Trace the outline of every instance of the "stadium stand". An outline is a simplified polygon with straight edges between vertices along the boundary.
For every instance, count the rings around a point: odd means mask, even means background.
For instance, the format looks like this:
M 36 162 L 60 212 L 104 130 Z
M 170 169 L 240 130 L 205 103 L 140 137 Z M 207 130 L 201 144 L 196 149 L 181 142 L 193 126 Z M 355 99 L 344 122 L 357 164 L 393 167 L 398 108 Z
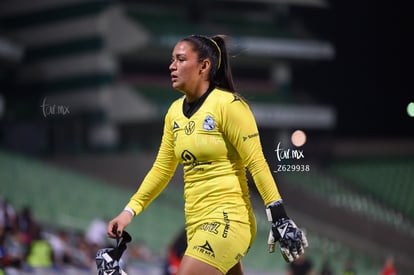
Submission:
M 372 192 L 361 191 L 352 186 L 349 178 L 344 181 L 342 173 L 330 174 L 322 170 L 317 170 L 305 175 L 300 173 L 283 175 L 284 179 L 294 183 L 299 184 L 303 188 L 319 197 L 327 199 L 331 203 L 348 209 L 354 212 L 362 214 L 368 218 L 392 225 L 395 229 L 404 231 L 414 236 L 414 232 L 412 222 L 408 215 L 402 215 L 401 210 L 396 207 L 390 207 L 385 202 L 389 200 L 379 201 Z M 360 167 L 359 164 L 353 162 L 345 167 L 342 167 L 343 163 L 339 162 L 332 165 L 334 172 L 341 167 L 345 168 Z M 404 196 L 411 196 L 412 193 L 402 193 L 407 190 L 399 188 L 394 188 L 394 192 L 399 194 L 401 189 L 401 198 L 404 202 Z M 365 176 L 361 173 L 355 173 L 356 179 L 362 180 Z M 411 202 L 407 200 L 402 209 L 410 206 Z M 381 189 L 380 185 L 374 184 L 375 189 Z M 371 170 L 369 174 L 371 177 L 374 173 Z M 373 164 L 372 162 L 366 162 L 368 163 Z M 375 171 L 378 171 L 376 167 Z
M 383 203 L 388 205 L 399 212 L 401 216 L 406 217 L 413 222 L 414 218 L 414 203 L 413 199 L 414 193 L 414 187 L 412 183 L 414 176 L 414 162 L 412 158 L 407 157 L 393 158 L 388 157 L 386 158 L 363 158 L 342 160 L 337 160 L 331 164 L 330 168 L 332 172 L 348 181 L 352 185 L 367 193 L 371 194 Z
M 17 209 L 29 205 L 36 214 L 38 220 L 44 224 L 76 230 L 85 230 L 94 218 L 99 217 L 106 220 L 119 212 L 119 207 L 127 201 L 132 191 L 124 188 L 120 188 L 84 175 L 74 173 L 31 159 L 26 158 L 13 154 L 1 152 L 0 156 L 1 170 L 1 194 L 14 204 Z M 144 226 L 135 227 L 131 229 L 143 233 L 148 241 L 156 247 L 164 247 L 165 243 L 175 226 L 179 229 L 179 223 L 172 224 L 170 229 L 166 229 L 167 232 L 158 232 L 167 238 L 159 238 L 151 233 L 157 219 L 152 219 L 151 216 L 157 216 L 162 219 L 169 219 L 180 221 L 183 217 L 178 208 L 171 208 L 170 204 L 179 204 L 177 200 L 167 198 L 160 200 L 161 205 L 156 205 L 142 217 Z
M 6 194 L 8 199 L 18 208 L 29 203 L 35 215 L 43 224 L 55 227 L 61 227 L 75 231 L 84 231 L 90 222 L 97 217 L 110 217 L 115 214 L 130 195 L 131 188 L 120 188 L 84 175 L 75 173 L 35 160 L 8 153 L 1 152 L 1 181 L 5 183 L 1 188 L 1 193 Z M 172 183 L 148 209 L 139 217 L 139 221 L 131 225 L 130 230 L 137 239 L 144 238 L 149 247 L 157 254 L 162 255 L 166 246 L 183 224 L 182 207 L 182 191 L 178 183 Z M 309 239 L 312 245 L 308 254 L 317 268 L 328 258 L 335 259 L 332 263 L 332 267 L 339 272 L 346 261 L 351 260 L 356 268 L 365 274 L 375 274 L 379 267 L 379 261 L 361 253 L 341 242 L 323 236 L 316 231 L 308 230 Z M 258 224 L 258 233 L 256 241 L 245 261 L 249 269 L 267 272 L 274 270 L 281 272 L 285 267 L 282 258 L 275 255 L 269 255 L 266 250 L 266 244 L 269 226 L 262 209 L 260 199 L 253 196 Z M 332 193 L 332 189 L 344 194 L 343 190 L 327 184 L 323 192 L 323 184 L 320 184 L 320 188 L 312 188 L 321 192 Z M 159 226 L 158 222 L 161 218 L 168 227 Z M 320 182 L 320 177 L 312 180 L 310 182 Z M 304 185 L 309 183 L 301 180 L 293 182 L 300 182 Z
M 282 190 L 289 195 L 289 202 L 301 208 L 301 212 L 311 214 L 314 218 L 318 217 L 321 221 L 329 221 L 329 225 L 335 227 L 339 234 L 331 237 L 335 239 L 339 238 L 357 250 L 378 259 L 384 258 L 388 254 L 394 254 L 400 266 L 408 270 L 412 270 L 410 256 L 413 252 L 409 244 L 413 238 L 412 220 L 402 214 L 399 210 L 381 202 L 370 193 L 359 190 L 339 176 L 315 165 L 312 169 L 312 173 L 287 173 L 279 177 Z M 324 227 L 328 225 L 314 225 L 310 223 L 313 229 L 327 236 L 331 234 L 330 231 L 322 233 Z M 390 239 L 384 238 L 384 236 L 394 236 Z M 312 208 L 307 207 L 312 204 Z

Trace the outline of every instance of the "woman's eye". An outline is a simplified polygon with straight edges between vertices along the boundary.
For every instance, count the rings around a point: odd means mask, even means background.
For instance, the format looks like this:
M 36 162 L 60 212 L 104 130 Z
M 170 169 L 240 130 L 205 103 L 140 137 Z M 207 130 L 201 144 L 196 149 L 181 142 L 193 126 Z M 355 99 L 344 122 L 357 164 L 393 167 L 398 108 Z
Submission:
M 184 58 L 180 58 L 174 59 L 176 58 L 172 58 L 170 62 L 173 63 L 176 61 L 181 62 L 185 61 L 185 59 Z

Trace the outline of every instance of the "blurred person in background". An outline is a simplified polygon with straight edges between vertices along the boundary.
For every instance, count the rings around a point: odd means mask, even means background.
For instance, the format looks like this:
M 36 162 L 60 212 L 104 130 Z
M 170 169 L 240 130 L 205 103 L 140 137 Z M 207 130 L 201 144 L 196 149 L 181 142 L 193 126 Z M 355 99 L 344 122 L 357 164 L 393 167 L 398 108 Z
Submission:
M 137 260 L 141 262 L 143 262 L 150 263 L 155 261 L 156 259 L 155 255 L 153 253 L 149 247 L 147 246 L 146 242 L 142 240 L 138 240 L 129 246 L 129 249 L 125 251 L 125 254 L 132 260 Z
M 72 264 L 77 267 L 84 270 L 89 270 L 93 267 L 95 267 L 95 260 L 96 250 L 91 251 L 93 250 L 92 249 L 89 244 L 86 240 L 84 235 L 82 234 L 75 234 L 72 252 Z
M 314 274 L 313 265 L 312 261 L 304 256 L 305 255 L 302 255 L 296 260 L 288 265 L 288 268 L 287 275 L 312 275 Z
M 385 262 L 382 271 L 381 270 L 381 275 L 397 275 L 397 270 L 394 263 L 394 257 L 392 256 L 388 256 L 385 260 Z
M 107 234 L 113 238 L 120 234 L 131 222 L 134 216 L 139 215 L 164 189 L 174 174 L 179 162 L 183 165 L 187 248 L 180 264 L 177 274 L 182 275 L 190 274 L 209 275 L 232 274 L 244 274 L 241 260 L 247 253 L 255 238 L 256 232 L 256 223 L 250 199 L 246 170 L 248 169 L 264 202 L 267 215 L 271 228 L 268 244 L 269 252 L 274 252 L 275 242 L 279 241 L 281 252 L 287 262 L 292 262 L 304 253 L 307 242 L 305 235 L 286 214 L 283 202 L 270 169 L 263 153 L 256 122 L 247 102 L 236 91 L 233 81 L 225 37 L 221 36 L 210 37 L 198 35 L 191 35 L 178 42 L 173 49 L 170 70 L 172 87 L 185 95 L 172 103 L 165 117 L 162 140 L 156 160 L 135 194 L 120 214 L 108 223 Z
M 322 265 L 320 275 L 333 275 L 333 273 L 329 260 L 325 260 Z
M 28 206 L 24 206 L 18 213 L 16 219 L 16 226 L 19 231 L 23 233 L 24 239 L 24 243 L 28 246 L 31 242 L 35 233 L 36 233 L 38 229 L 38 225 L 37 222 L 33 216 L 31 208 Z
M 89 249 L 89 257 L 93 259 L 95 258 L 96 251 L 100 248 L 105 247 L 110 245 L 108 242 L 108 237 L 106 232 L 107 228 L 107 224 L 104 219 L 100 218 L 94 218 L 90 223 L 88 227 L 85 232 L 84 239 L 88 245 Z
M 352 260 L 347 260 L 345 263 L 344 267 L 344 271 L 343 271 L 342 275 L 356 275 L 356 272 L 354 268 Z
M 51 234 L 48 238 L 48 241 L 50 244 L 52 248 L 53 254 L 53 261 L 56 268 L 62 268 L 66 266 L 67 265 L 72 264 L 73 260 L 72 259 L 72 252 L 71 246 L 69 242 L 69 238 L 68 234 L 65 230 L 61 229 L 55 234 Z
M 187 245 L 186 233 L 185 229 L 184 229 L 179 232 L 179 233 L 174 239 L 171 245 L 168 247 L 167 252 L 167 256 L 165 262 L 164 271 L 164 275 L 176 275 L 180 264 L 185 252 Z
M 53 251 L 51 246 L 49 242 L 43 237 L 42 232 L 39 228 L 32 241 L 29 248 L 28 254 L 26 260 L 27 264 L 32 268 L 41 269 L 49 269 L 53 267 Z
M 100 247 L 107 245 L 107 235 L 106 231 L 107 227 L 107 224 L 103 219 L 97 218 L 93 220 L 92 220 L 87 229 L 85 234 L 85 238 L 88 243 L 95 246 Z
M 75 234 L 72 241 L 73 241 L 71 247 L 71 255 L 72 265 L 82 270 L 90 270 L 93 268 L 91 267 L 96 267 L 95 264 L 95 258 L 96 252 L 95 247 L 91 247 L 87 241 L 86 240 L 84 235 L 79 233 L 80 234 Z
M 8 269 L 15 269 L 19 270 L 23 268 L 27 251 L 27 247 L 24 241 L 24 234 L 18 230 L 15 229 L 10 231 L 5 237 L 4 246 L 4 253 L 3 262 L 4 266 Z
M 13 207 L 12 206 L 7 200 L 0 197 L 0 235 L 4 234 L 8 231 L 16 227 L 16 213 Z
M 53 257 L 53 251 L 52 247 L 48 241 L 42 236 L 42 232 L 40 230 L 34 237 L 30 245 L 27 257 L 26 262 L 29 268 L 38 272 L 47 274 L 51 270 L 52 270 L 54 266 Z
M 0 235 L 0 275 L 3 275 L 4 273 L 5 255 L 5 237 L 4 235 Z

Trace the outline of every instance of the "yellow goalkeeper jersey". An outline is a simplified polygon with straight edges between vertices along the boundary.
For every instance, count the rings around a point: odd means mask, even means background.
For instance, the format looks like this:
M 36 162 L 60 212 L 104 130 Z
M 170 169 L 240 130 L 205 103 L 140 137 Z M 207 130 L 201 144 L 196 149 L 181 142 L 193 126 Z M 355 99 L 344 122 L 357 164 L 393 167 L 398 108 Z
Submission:
M 217 206 L 235 214 L 242 209 L 251 210 L 248 186 L 246 175 L 246 166 L 250 172 L 265 205 L 281 198 L 271 172 L 263 154 L 256 122 L 252 113 L 247 103 L 235 94 L 215 88 L 208 95 L 197 111 L 188 118 L 183 113 L 184 96 L 172 103 L 165 117 L 163 136 L 156 160 L 135 194 L 131 198 L 127 206 L 132 208 L 137 215 L 150 204 L 166 186 L 174 174 L 178 163 L 182 164 L 184 175 L 184 193 L 186 221 L 192 223 L 191 219 L 202 219 L 215 214 Z

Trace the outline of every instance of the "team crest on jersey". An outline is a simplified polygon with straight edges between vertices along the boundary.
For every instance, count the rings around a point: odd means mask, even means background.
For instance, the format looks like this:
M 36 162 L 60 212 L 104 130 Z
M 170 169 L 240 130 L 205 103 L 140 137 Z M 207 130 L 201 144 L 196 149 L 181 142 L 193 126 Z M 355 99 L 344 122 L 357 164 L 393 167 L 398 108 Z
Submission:
M 214 118 L 209 115 L 204 119 L 203 125 L 203 129 L 208 130 L 206 131 L 210 131 L 214 130 L 215 126 L 215 123 Z

